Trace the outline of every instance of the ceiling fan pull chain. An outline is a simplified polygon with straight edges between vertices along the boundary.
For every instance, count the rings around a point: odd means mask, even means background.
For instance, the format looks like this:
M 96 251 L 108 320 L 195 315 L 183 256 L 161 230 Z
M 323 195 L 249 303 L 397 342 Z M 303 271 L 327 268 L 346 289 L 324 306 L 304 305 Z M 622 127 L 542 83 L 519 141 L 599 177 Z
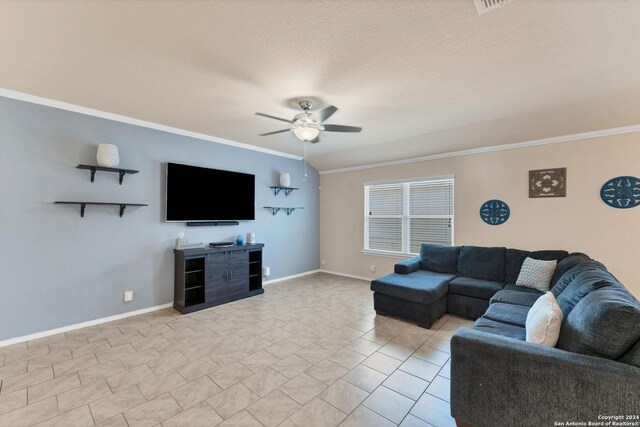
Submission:
M 304 164 L 304 179 L 302 180 L 306 181 L 307 179 L 308 161 L 307 159 L 308 141 L 303 141 L 304 149 L 304 156 L 303 160 Z

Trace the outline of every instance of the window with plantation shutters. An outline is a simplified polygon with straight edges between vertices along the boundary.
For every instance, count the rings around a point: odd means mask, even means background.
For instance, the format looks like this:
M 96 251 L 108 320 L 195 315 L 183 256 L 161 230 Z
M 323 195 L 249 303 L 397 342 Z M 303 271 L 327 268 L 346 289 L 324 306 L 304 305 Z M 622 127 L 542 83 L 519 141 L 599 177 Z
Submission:
M 419 254 L 422 243 L 433 243 L 445 245 L 453 245 L 454 199 L 454 181 L 452 177 L 441 178 L 423 179 L 406 182 L 372 183 L 364 185 L 365 197 L 365 251 L 395 254 Z

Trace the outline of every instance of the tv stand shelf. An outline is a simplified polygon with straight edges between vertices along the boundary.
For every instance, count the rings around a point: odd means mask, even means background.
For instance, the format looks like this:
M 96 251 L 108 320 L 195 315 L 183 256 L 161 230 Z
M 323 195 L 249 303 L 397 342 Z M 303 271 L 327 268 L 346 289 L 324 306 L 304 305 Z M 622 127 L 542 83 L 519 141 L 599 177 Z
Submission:
M 189 313 L 233 301 L 264 293 L 262 286 L 262 256 L 263 244 L 248 244 L 225 247 L 212 247 L 183 250 L 174 249 L 175 261 L 174 308 L 183 313 Z

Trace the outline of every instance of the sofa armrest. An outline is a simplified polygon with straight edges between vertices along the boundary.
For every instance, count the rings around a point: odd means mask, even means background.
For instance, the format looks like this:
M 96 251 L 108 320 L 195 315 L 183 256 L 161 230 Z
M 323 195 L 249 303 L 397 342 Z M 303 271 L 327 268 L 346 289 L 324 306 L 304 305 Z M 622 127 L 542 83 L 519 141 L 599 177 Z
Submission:
M 451 412 L 453 417 L 476 426 L 554 425 L 554 421 L 603 421 L 602 416 L 613 415 L 638 415 L 640 411 L 640 368 L 602 358 L 582 355 L 470 329 L 462 328 L 451 339 Z
M 394 268 L 394 272 L 398 274 L 409 274 L 419 270 L 421 267 L 421 259 L 419 255 L 415 257 L 411 258 L 395 264 Z

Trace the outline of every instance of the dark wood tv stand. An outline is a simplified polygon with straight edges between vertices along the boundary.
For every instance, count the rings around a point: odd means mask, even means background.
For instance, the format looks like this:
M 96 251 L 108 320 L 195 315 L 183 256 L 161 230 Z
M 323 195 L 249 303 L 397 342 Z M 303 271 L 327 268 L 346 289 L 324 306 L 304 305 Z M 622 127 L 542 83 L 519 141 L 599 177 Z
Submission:
M 183 313 L 189 313 L 214 306 L 264 293 L 262 286 L 262 254 L 263 244 L 248 244 L 225 247 L 212 247 L 200 249 L 174 250 L 175 258 L 174 308 Z

